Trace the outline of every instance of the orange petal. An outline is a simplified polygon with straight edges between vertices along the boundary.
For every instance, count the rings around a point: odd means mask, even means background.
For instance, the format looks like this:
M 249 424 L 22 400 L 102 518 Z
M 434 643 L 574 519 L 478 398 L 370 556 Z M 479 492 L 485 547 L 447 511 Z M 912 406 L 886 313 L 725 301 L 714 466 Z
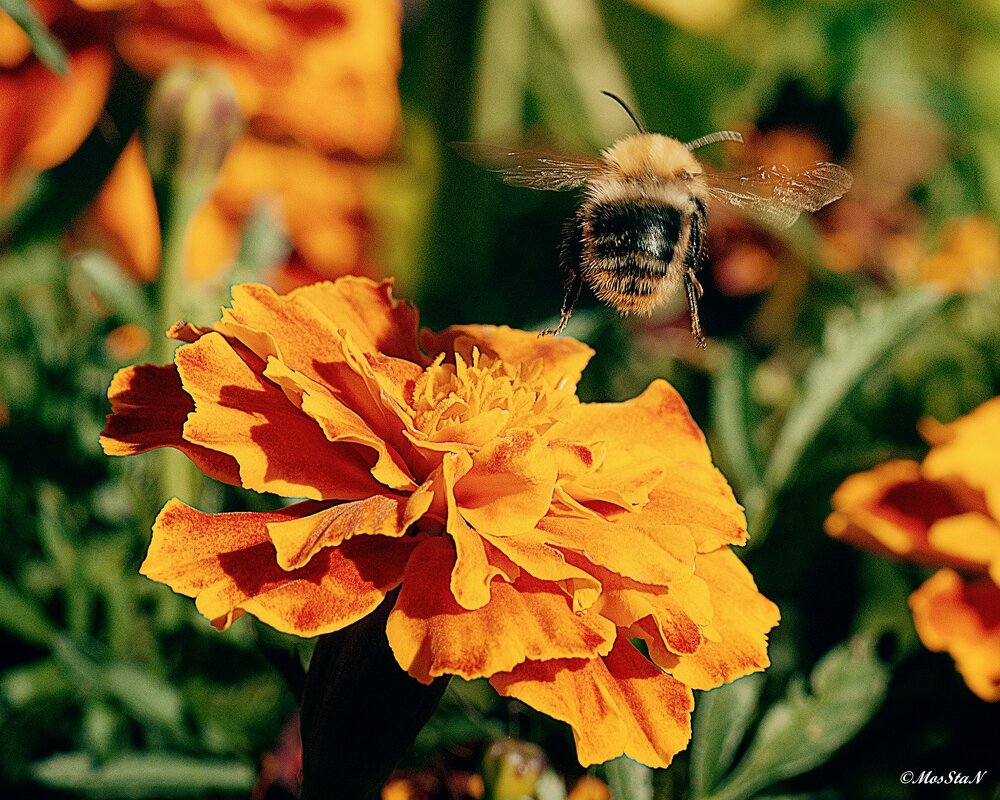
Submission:
M 708 552 L 726 544 L 743 544 L 746 539 L 745 517 L 726 480 L 712 464 L 711 456 L 703 435 L 691 417 L 681 396 L 666 382 L 657 379 L 637 398 L 620 403 L 584 403 L 567 412 L 565 419 L 550 430 L 551 436 L 580 441 L 601 441 L 607 443 L 609 452 L 616 450 L 627 452 L 637 446 L 652 446 L 657 450 L 669 477 L 656 484 L 650 495 L 650 501 L 640 513 L 652 524 L 686 525 L 696 540 L 700 552 Z
M 928 565 L 951 564 L 956 566 L 975 567 L 974 563 L 961 559 L 957 550 L 950 554 L 938 549 L 929 539 L 931 527 L 945 518 L 960 514 L 964 510 L 947 486 L 922 478 L 920 466 L 915 461 L 893 460 L 847 478 L 830 498 L 834 510 L 823 526 L 828 534 L 875 553 Z
M 608 503 L 627 510 L 639 510 L 649 502 L 652 490 L 662 481 L 667 472 L 666 466 L 659 454 L 654 448 L 642 445 L 637 445 L 627 449 L 609 449 L 597 468 L 582 474 L 577 479 L 565 482 L 562 487 L 573 499 L 582 504 L 598 502 Z
M 451 673 L 469 680 L 508 670 L 527 659 L 564 658 L 591 658 L 610 649 L 616 632 L 613 625 L 597 615 L 586 613 L 574 614 L 565 595 L 559 589 L 523 576 L 513 585 L 500 581 L 493 582 L 490 601 L 478 610 L 467 610 L 458 605 L 449 589 L 456 554 L 448 539 L 434 537 L 420 545 L 409 561 L 397 603 L 389 618 L 387 632 L 390 644 L 400 665 L 419 681 L 429 683 L 437 676 Z
M 125 148 L 94 201 L 92 212 L 108 249 L 120 264 L 139 280 L 147 282 L 154 280 L 158 273 L 160 256 L 160 228 L 150 175 L 144 159 L 142 146 L 138 136 L 134 136 Z
M 455 325 L 437 333 L 426 330 L 421 331 L 421 343 L 432 359 L 441 353 L 458 353 L 468 362 L 472 362 L 472 353 L 474 346 L 481 352 L 511 364 L 529 363 L 542 358 L 547 374 L 553 375 L 553 383 L 558 377 L 562 377 L 575 386 L 594 352 L 589 346 L 567 337 L 539 337 L 536 333 L 514 329 L 506 326 L 472 325 Z
M 695 653 L 678 655 L 666 652 L 656 638 L 647 638 L 651 657 L 678 680 L 695 689 L 709 689 L 751 673 L 761 671 L 770 664 L 767 652 L 768 633 L 778 623 L 780 616 L 777 606 L 759 592 L 749 571 L 727 546 L 712 553 L 699 555 L 696 564 L 696 574 L 709 586 L 713 613 L 711 626 L 714 632 L 712 639 L 706 638 Z
M 935 652 L 947 651 L 955 661 L 956 668 L 972 691 L 983 700 L 994 702 L 1000 700 L 1000 586 L 987 578 L 966 582 L 952 569 L 942 569 L 936 573 L 912 594 L 909 600 L 917 632 L 926 647 Z
M 696 553 L 696 543 L 686 526 L 669 524 L 667 520 L 658 525 L 648 518 L 640 519 L 638 513 L 623 513 L 607 519 L 547 516 L 537 524 L 548 544 L 565 552 L 578 552 L 594 564 L 604 567 L 613 572 L 643 583 L 665 586 L 674 580 L 689 576 L 693 571 Z
M 195 411 L 189 415 L 184 428 L 184 438 L 188 441 L 228 455 L 239 462 L 242 485 L 246 488 L 293 497 L 350 500 L 367 498 L 380 493 L 380 485 L 371 477 L 370 466 L 351 445 L 330 443 L 314 420 L 297 409 L 276 386 L 261 376 L 263 365 L 259 362 L 252 368 L 220 334 L 211 333 L 177 349 L 175 359 L 184 389 L 195 400 Z M 251 354 L 245 354 L 249 362 L 255 359 Z
M 691 690 L 650 663 L 620 634 L 611 653 L 605 657 L 584 661 L 528 661 L 509 672 L 493 676 L 489 681 L 500 694 L 515 697 L 533 708 L 572 725 L 579 763 L 586 766 L 624 755 L 652 767 L 667 767 L 675 755 L 686 747 L 690 737 L 690 715 L 695 703 Z
M 417 543 L 413 538 L 396 539 L 379 536 L 357 537 L 336 548 L 326 548 L 301 569 L 286 571 L 278 566 L 266 526 L 316 511 L 317 504 L 306 503 L 269 513 L 243 513 L 205 514 L 173 499 L 163 508 L 154 524 L 152 542 L 140 572 L 154 580 L 168 584 L 174 591 L 195 598 L 197 608 L 218 627 L 225 627 L 245 611 L 278 630 L 302 636 L 314 636 L 340 629 L 364 617 L 379 605 L 386 593 L 398 585 L 407 558 Z
M 107 95 L 112 73 L 112 54 L 106 49 L 98 45 L 77 50 L 69 56 L 69 74 L 64 80 L 39 63 L 31 68 L 41 70 L 34 94 L 24 99 L 35 112 L 32 140 L 26 144 L 22 154 L 23 159 L 35 169 L 44 170 L 59 164 L 74 153 L 98 121 Z
M 373 450 L 377 455 L 377 461 L 370 471 L 377 480 L 390 488 L 400 490 L 411 490 L 417 488 L 413 478 L 399 453 L 380 438 L 364 419 L 333 396 L 329 389 L 304 375 L 291 369 L 282 362 L 272 358 L 264 372 L 264 376 L 280 386 L 289 400 L 317 422 L 329 441 L 353 443 Z
M 304 567 L 321 549 L 338 546 L 355 536 L 370 535 L 401 537 L 426 512 L 433 498 L 433 493 L 426 488 L 406 497 L 379 495 L 361 500 L 339 504 L 312 515 L 267 524 L 267 532 L 276 551 L 277 564 L 284 570 L 293 570 Z
M 977 511 L 971 511 L 966 513 L 937 520 L 931 526 L 928 532 L 928 544 L 936 551 L 945 555 L 951 563 L 975 565 L 987 569 L 990 564 L 1000 564 L 1000 526 L 996 521 Z
M 123 368 L 115 374 L 108 392 L 112 410 L 99 440 L 106 454 L 122 456 L 139 454 L 163 447 L 172 447 L 179 450 L 192 460 L 201 471 L 213 478 L 232 485 L 240 486 L 239 465 L 231 456 L 187 441 L 182 436 L 182 429 L 189 414 L 194 411 L 194 402 L 183 388 L 175 365 L 162 366 L 142 365 Z
M 540 436 L 531 430 L 516 430 L 496 439 L 480 449 L 473 459 L 473 467 L 455 484 L 454 493 L 459 511 L 468 523 L 478 531 L 498 536 L 515 535 L 532 530 L 550 507 L 557 473 L 557 463 Z
M 956 481 L 984 494 L 990 516 L 1000 521 L 1000 449 L 995 445 L 1000 439 L 1000 396 L 985 402 L 971 412 L 949 424 L 940 427 L 936 435 L 939 440 L 924 459 L 921 468 L 922 473 L 927 479 L 948 482 Z
M 446 454 L 442 463 L 442 474 L 447 507 L 447 517 L 446 530 L 453 540 L 456 553 L 455 564 L 451 574 L 450 588 L 455 601 L 465 609 L 472 610 L 483 608 L 491 598 L 490 585 L 494 577 L 503 576 L 510 583 L 517 576 L 490 562 L 483 538 L 467 524 L 458 510 L 454 495 L 454 484 L 472 468 L 472 459 L 466 452 Z

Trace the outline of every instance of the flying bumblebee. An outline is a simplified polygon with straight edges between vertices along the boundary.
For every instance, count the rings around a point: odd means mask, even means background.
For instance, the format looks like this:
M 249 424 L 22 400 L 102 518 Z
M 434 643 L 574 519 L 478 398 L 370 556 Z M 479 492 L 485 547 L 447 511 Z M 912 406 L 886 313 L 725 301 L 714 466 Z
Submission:
M 703 292 L 695 273 L 703 254 L 709 197 L 719 199 L 781 229 L 792 225 L 802 211 L 815 211 L 841 197 L 852 185 L 852 176 L 839 165 L 819 161 L 798 173 L 777 165 L 759 167 L 748 175 L 707 172 L 691 153 L 700 147 L 723 141 L 744 142 L 741 133 L 721 130 L 686 143 L 664 135 L 647 132 L 626 103 L 614 94 L 602 92 L 622 105 L 639 131 L 604 150 L 598 158 L 583 158 L 538 151 L 514 150 L 480 143 L 456 142 L 451 145 L 463 157 L 499 174 L 505 184 L 541 190 L 563 190 L 585 187 L 582 205 L 565 226 L 559 258 L 567 277 L 559 324 L 542 334 L 557 334 L 565 328 L 585 283 L 599 299 L 622 314 L 649 313 L 684 283 L 690 308 L 692 332 L 699 347 L 706 346 L 696 305 Z

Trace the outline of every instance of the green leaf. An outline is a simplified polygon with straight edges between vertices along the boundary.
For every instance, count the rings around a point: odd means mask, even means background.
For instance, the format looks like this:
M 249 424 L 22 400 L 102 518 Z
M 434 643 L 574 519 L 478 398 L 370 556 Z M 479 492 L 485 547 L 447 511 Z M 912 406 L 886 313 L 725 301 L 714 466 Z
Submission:
M 889 672 L 875 654 L 874 640 L 869 637 L 856 637 L 830 651 L 814 668 L 810 681 L 812 693 L 808 693 L 800 680 L 791 685 L 785 699 L 772 706 L 764 716 L 746 753 L 736 768 L 709 798 L 713 800 L 743 800 L 778 782 L 809 771 L 824 763 L 844 744 L 861 730 L 881 704 L 888 684 Z
M 918 289 L 863 309 L 859 315 L 845 326 L 834 320 L 828 323 L 825 331 L 826 347 L 807 367 L 799 395 L 786 416 L 764 471 L 762 496 L 757 504 L 748 508 L 748 528 L 757 535 L 751 542 L 759 544 L 770 525 L 774 500 L 796 475 L 804 457 L 830 421 L 842 407 L 847 398 L 871 372 L 890 357 L 896 349 L 943 308 L 949 301 L 948 296 L 923 289 Z
M 61 76 L 65 76 L 67 72 L 67 57 L 63 48 L 47 28 L 30 4 L 22 0 L 0 0 L 0 11 L 6 12 L 26 33 L 31 43 L 33 51 L 40 61 Z
M 0 576 L 0 627 L 26 641 L 44 647 L 48 647 L 57 635 L 59 629 L 49 620 L 40 607 L 20 593 L 11 582 Z
M 78 752 L 53 756 L 32 766 L 33 778 L 46 785 L 92 798 L 166 798 L 203 797 L 212 792 L 247 793 L 253 785 L 255 778 L 254 770 L 244 762 L 203 760 L 167 752 L 126 753 L 97 766 L 87 753 Z
M 101 302 L 122 322 L 138 324 L 147 330 L 151 330 L 153 315 L 150 304 L 140 286 L 131 277 L 126 274 L 116 262 L 104 254 L 93 250 L 82 254 L 74 260 L 74 266 L 86 280 Z
M 749 415 L 753 402 L 749 394 L 751 368 L 750 359 L 744 347 L 733 343 L 713 377 L 711 388 L 710 408 L 713 437 L 713 452 L 720 453 L 726 467 L 726 473 L 735 485 L 740 494 L 752 492 L 760 486 L 762 479 L 752 444 L 752 427 Z
M 625 756 L 622 756 L 604 764 L 601 770 L 614 798 L 621 800 L 653 800 L 652 769 Z
M 702 797 L 710 793 L 731 766 L 737 750 L 743 740 L 755 714 L 765 681 L 763 674 L 753 674 L 701 694 L 695 706 L 692 741 L 690 753 L 691 791 L 695 797 Z

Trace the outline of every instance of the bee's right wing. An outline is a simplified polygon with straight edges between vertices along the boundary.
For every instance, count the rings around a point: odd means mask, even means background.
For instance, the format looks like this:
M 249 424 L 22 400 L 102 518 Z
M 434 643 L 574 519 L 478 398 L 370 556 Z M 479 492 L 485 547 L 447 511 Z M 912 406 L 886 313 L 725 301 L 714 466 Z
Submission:
M 498 173 L 502 181 L 508 185 L 539 190 L 563 190 L 581 187 L 589 180 L 602 174 L 607 167 L 597 158 L 575 157 L 541 151 L 515 150 L 494 145 L 471 142 L 453 142 L 449 145 L 462 157 L 490 171 Z
M 786 228 L 795 222 L 802 211 L 816 211 L 844 195 L 854 182 L 850 173 L 838 165 L 825 162 L 817 162 L 805 169 L 793 171 L 782 165 L 760 166 L 753 173 L 741 175 L 705 172 L 705 178 L 711 195 L 733 206 L 742 209 L 776 228 Z

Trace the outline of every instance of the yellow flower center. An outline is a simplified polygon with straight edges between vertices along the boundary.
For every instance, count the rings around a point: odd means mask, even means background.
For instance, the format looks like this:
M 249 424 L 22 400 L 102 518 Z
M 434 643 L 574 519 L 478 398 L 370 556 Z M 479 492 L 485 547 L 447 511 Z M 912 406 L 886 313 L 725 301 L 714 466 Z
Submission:
M 412 404 L 414 426 L 429 439 L 441 441 L 461 431 L 466 434 L 476 431 L 494 436 L 508 429 L 531 429 L 542 435 L 558 420 L 564 410 L 578 403 L 574 385 L 564 376 L 547 376 L 541 358 L 526 364 L 512 364 L 490 357 L 473 347 L 471 364 L 456 352 L 454 364 L 445 363 L 443 353 L 428 367 L 415 385 Z M 471 441 L 463 434 L 459 440 L 482 445 L 485 441 Z M 474 435 L 473 440 L 482 438 Z

